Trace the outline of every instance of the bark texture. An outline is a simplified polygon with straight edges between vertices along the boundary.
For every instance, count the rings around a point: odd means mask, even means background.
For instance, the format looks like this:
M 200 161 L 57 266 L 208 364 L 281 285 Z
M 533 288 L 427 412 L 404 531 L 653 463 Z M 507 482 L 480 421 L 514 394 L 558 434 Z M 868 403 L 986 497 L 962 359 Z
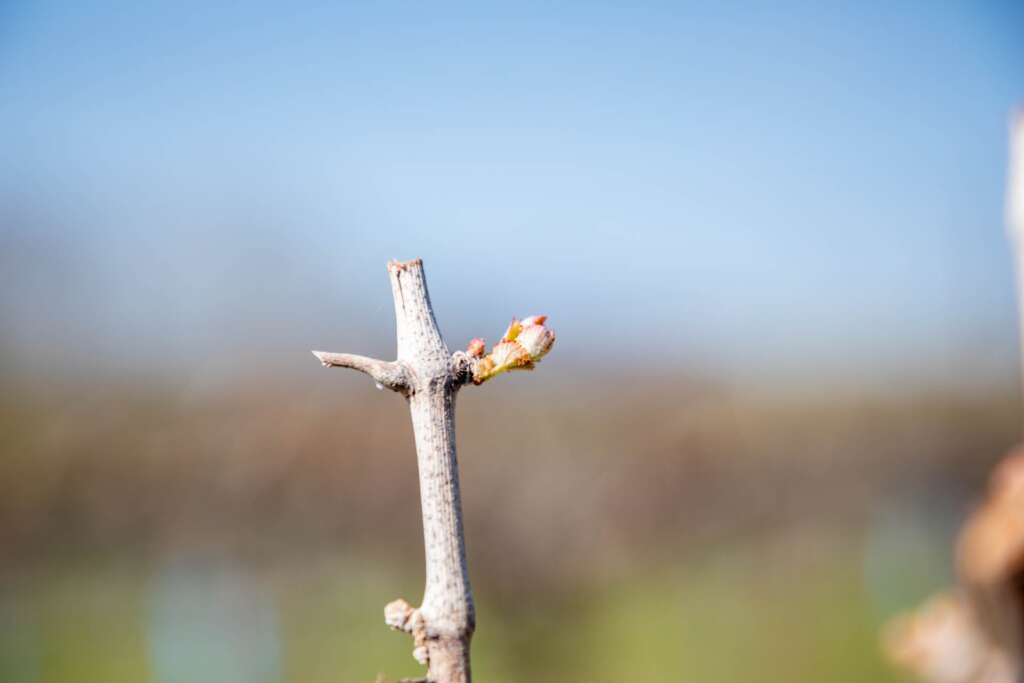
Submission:
M 466 560 L 455 439 L 454 409 L 457 390 L 470 381 L 475 361 L 463 352 L 450 353 L 438 329 L 429 297 L 421 260 L 404 262 L 392 261 L 388 265 L 397 321 L 397 360 L 390 362 L 348 354 L 313 351 L 323 365 L 356 369 L 373 377 L 379 384 L 407 396 L 414 430 L 419 475 L 426 565 L 426 586 L 421 606 L 416 609 L 403 600 L 396 600 L 385 607 L 385 623 L 414 636 L 414 656 L 427 667 L 427 680 L 436 683 L 470 683 L 470 642 L 475 626 L 475 614 Z

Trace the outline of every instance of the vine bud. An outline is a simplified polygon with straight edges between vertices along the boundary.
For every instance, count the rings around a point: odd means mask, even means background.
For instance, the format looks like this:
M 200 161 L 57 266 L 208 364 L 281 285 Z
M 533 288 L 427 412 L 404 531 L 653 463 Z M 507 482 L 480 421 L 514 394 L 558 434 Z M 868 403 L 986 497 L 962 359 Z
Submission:
M 532 370 L 537 362 L 549 352 L 555 340 L 555 334 L 543 324 L 548 316 L 532 316 L 520 321 L 514 318 L 499 343 L 493 347 L 490 353 L 480 359 L 474 367 L 473 380 L 475 384 L 479 384 L 499 374 L 513 370 Z M 472 357 L 478 357 L 476 353 L 483 354 L 483 339 L 474 339 L 470 344 L 468 353 Z
M 486 348 L 486 344 L 484 339 L 478 337 L 470 340 L 467 350 L 468 355 L 473 358 L 481 358 L 484 356 Z

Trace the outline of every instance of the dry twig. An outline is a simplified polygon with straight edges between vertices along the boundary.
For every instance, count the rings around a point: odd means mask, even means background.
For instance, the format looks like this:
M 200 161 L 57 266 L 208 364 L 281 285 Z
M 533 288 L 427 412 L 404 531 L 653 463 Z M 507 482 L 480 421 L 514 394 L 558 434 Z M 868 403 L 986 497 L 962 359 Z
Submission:
M 422 604 L 417 608 L 400 599 L 385 606 L 385 622 L 394 629 L 409 633 L 414 639 L 414 657 L 428 668 L 426 681 L 433 683 L 468 683 L 470 679 L 470 641 L 475 628 L 475 612 L 467 568 L 455 444 L 454 405 L 458 390 L 469 383 L 478 384 L 506 371 L 532 369 L 554 343 L 554 335 L 544 324 L 543 315 L 513 321 L 500 342 L 486 355 L 483 339 L 474 339 L 467 350 L 450 353 L 438 329 L 429 298 L 421 260 L 404 262 L 392 261 L 388 264 L 397 321 L 397 359 L 391 362 L 350 354 L 313 351 L 324 366 L 350 368 L 368 374 L 381 386 L 399 393 L 408 399 L 413 424 L 419 473 L 426 562 L 426 584 Z

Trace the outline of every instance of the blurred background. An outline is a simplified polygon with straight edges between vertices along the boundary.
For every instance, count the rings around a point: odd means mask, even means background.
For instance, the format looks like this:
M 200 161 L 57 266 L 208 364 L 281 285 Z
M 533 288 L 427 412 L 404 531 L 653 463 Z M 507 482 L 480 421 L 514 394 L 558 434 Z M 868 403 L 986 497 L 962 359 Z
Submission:
M 470 568 L 479 610 L 473 665 L 479 681 L 901 681 L 880 655 L 878 625 L 951 581 L 952 534 L 981 495 L 988 470 L 1021 436 L 1013 264 L 1002 225 L 1008 113 L 1024 95 L 1024 5 L 1014 2 L 860 3 L 826 9 L 818 3 L 516 3 L 512 5 L 385 3 L 58 3 L 0 2 L 0 681 L 324 683 L 419 675 L 408 638 L 383 626 L 384 603 L 422 595 L 422 544 L 412 431 L 404 401 L 353 372 L 321 369 L 309 348 L 394 356 L 394 326 L 386 259 L 424 258 L 437 317 L 453 349 L 477 335 L 495 342 L 511 317 L 545 313 L 559 340 L 538 371 L 504 377 L 460 395 L 458 433 Z

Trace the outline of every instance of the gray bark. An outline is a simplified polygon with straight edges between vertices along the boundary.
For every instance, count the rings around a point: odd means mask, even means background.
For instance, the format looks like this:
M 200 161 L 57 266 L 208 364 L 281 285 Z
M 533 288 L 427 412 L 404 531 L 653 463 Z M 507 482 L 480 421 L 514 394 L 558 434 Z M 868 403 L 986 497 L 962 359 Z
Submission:
M 421 606 L 415 609 L 402 599 L 394 601 L 385 607 L 385 621 L 390 627 L 410 633 L 414 639 L 414 656 L 427 667 L 427 680 L 436 683 L 470 683 L 470 642 L 476 622 L 466 560 L 455 441 L 454 408 L 458 389 L 470 381 L 474 360 L 462 352 L 450 353 L 438 329 L 429 298 L 421 260 L 405 262 L 389 261 L 388 268 L 394 299 L 397 327 L 397 360 L 390 362 L 353 355 L 313 351 L 324 366 L 345 367 L 367 373 L 381 385 L 407 396 L 412 418 L 419 474 L 426 566 L 426 586 Z

